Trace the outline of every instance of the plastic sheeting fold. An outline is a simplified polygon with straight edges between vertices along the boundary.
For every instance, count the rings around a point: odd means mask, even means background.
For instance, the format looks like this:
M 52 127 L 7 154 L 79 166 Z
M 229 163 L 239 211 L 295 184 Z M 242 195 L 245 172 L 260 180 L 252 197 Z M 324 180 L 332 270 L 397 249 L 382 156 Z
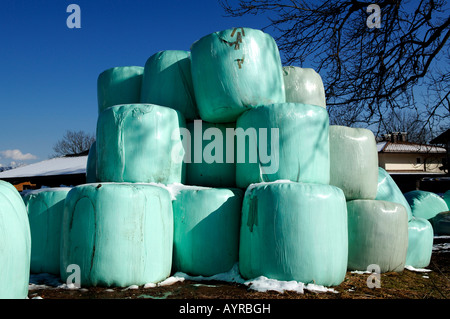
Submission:
M 93 183 L 97 182 L 96 158 L 96 142 L 94 142 L 91 146 L 89 150 L 86 167 L 86 183 Z
M 378 155 L 375 138 L 372 132 L 368 129 L 356 128 L 352 128 L 343 126 L 331 125 L 329 129 L 330 159 L 330 184 L 339 187 L 344 191 L 347 201 L 357 199 L 375 199 L 377 194 L 378 178 Z
M 326 286 L 338 285 L 344 280 L 347 268 L 348 246 L 347 217 L 346 202 L 342 190 L 330 185 L 288 182 L 265 183 L 255 184 L 248 188 L 245 194 L 242 211 L 239 259 L 240 274 L 247 279 L 263 276 L 273 279 L 287 281 L 294 280 L 306 283 L 314 283 Z
M 406 265 L 412 266 L 415 268 L 423 268 L 427 267 L 430 263 L 432 253 L 433 243 L 433 229 L 431 224 L 428 220 L 421 218 L 414 218 L 408 222 L 408 247 L 406 259 Z
M 97 124 L 96 152 L 97 180 L 103 182 L 139 182 L 148 183 L 152 182 L 165 184 L 178 183 L 185 183 L 185 163 L 181 160 L 174 160 L 174 154 L 184 155 L 184 151 L 180 134 L 180 127 L 185 127 L 185 121 L 183 116 L 180 112 L 170 108 L 151 104 L 133 104 L 131 105 L 119 105 L 108 108 L 100 114 Z
M 126 287 L 132 285 L 143 285 L 147 283 L 155 283 L 165 279 L 170 275 L 172 260 L 173 238 L 173 216 L 171 196 L 168 190 L 154 185 L 127 183 L 101 183 L 81 185 L 73 188 L 68 194 L 66 199 L 62 225 L 61 256 L 60 270 L 62 278 L 65 282 L 70 274 L 67 270 L 69 265 L 74 264 L 80 266 L 81 286 L 113 286 Z
M 413 217 L 419 218 L 430 219 L 434 217 L 438 214 L 449 210 L 445 201 L 438 195 L 432 192 L 420 190 L 416 190 L 405 193 L 404 195 L 411 207 Z
M 174 224 L 174 241 L 173 268 L 177 271 L 181 271 L 193 275 L 210 276 L 229 271 L 238 260 L 239 236 L 239 229 L 243 191 L 238 189 L 215 188 L 203 189 L 185 187 L 180 191 L 173 202 Z
M 347 202 L 348 218 L 348 238 L 349 242 L 348 261 L 348 270 L 355 270 L 366 271 L 370 265 L 378 265 L 382 273 L 391 271 L 402 272 L 405 266 L 408 244 L 408 218 L 405 207 L 400 204 L 390 202 L 375 200 L 353 200 Z
M 7 182 L 0 180 L 0 299 L 27 299 L 29 278 L 31 250 L 31 237 L 29 223 L 26 208 L 20 195 L 13 185 Z
M 236 124 L 236 141 L 236 183 L 238 187 L 245 188 L 252 183 L 269 182 L 283 179 L 298 182 L 328 184 L 330 180 L 329 127 L 329 121 L 328 112 L 322 107 L 297 103 L 278 103 L 254 108 L 241 115 Z M 245 137 L 245 143 L 241 142 Z
M 325 91 L 321 76 L 313 69 L 309 68 L 302 68 L 294 66 L 284 66 L 283 69 L 284 81 L 286 98 L 286 102 L 290 102 L 307 104 L 320 106 L 326 108 Z
M 192 44 L 191 49 L 192 75 L 194 88 L 198 109 L 201 119 L 213 123 L 222 123 L 235 122 L 238 116 L 248 109 L 260 105 L 285 102 L 285 94 L 281 60 L 276 42 L 270 35 L 258 30 L 247 28 L 235 28 L 213 33 L 203 37 Z

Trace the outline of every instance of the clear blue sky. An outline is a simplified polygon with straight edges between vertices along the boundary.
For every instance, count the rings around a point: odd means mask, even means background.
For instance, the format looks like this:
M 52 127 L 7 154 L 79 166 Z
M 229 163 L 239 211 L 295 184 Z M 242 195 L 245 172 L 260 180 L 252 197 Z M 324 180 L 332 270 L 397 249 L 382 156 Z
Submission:
M 62 137 L 66 130 L 83 130 L 89 133 L 95 133 L 97 117 L 97 77 L 103 71 L 114 66 L 143 65 L 150 56 L 161 50 L 189 50 L 192 43 L 207 34 L 233 27 L 249 27 L 259 29 L 268 23 L 263 17 L 226 18 L 220 5 L 214 0 L 167 0 L 163 1 L 143 0 L 3 0 L 1 4 L 0 19 L 0 164 L 6 166 L 13 162 L 30 163 L 47 159 L 53 152 L 52 147 Z M 67 6 L 73 3 L 81 7 L 81 29 L 69 29 L 66 24 L 67 17 L 71 14 L 66 12 Z

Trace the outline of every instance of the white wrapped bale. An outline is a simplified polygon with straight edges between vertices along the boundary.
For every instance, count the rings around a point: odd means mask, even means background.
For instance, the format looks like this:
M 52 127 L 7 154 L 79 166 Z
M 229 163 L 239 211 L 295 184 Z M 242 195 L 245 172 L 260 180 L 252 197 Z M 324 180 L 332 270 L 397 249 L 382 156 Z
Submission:
M 33 273 L 47 273 L 59 275 L 60 267 L 60 252 L 61 230 L 65 199 L 71 188 L 67 187 L 62 187 L 58 188 L 46 188 L 29 192 L 25 195 L 24 200 L 27 209 L 30 227 L 32 244 L 30 271 Z
M 408 247 L 406 259 L 406 264 L 415 268 L 422 268 L 427 267 L 430 263 L 432 253 L 433 243 L 433 228 L 431 224 L 428 220 L 421 218 L 414 218 L 408 222 Z
M 131 183 L 103 183 L 99 184 L 87 184 L 74 187 L 68 194 L 66 199 L 62 227 L 61 258 L 60 269 L 62 278 L 65 282 L 70 274 L 66 272 L 69 265 L 74 264 L 80 266 L 81 286 L 112 286 L 127 287 L 131 285 L 143 285 L 147 283 L 155 283 L 166 279 L 170 274 L 172 262 L 173 232 L 173 215 L 171 197 L 170 193 L 166 189 L 154 185 Z
M 355 270 L 366 271 L 369 265 L 375 264 L 379 266 L 382 273 L 391 271 L 400 272 L 405 268 L 408 243 L 408 218 L 405 207 L 400 204 L 390 202 L 375 200 L 353 200 L 347 202 L 348 218 L 348 238 L 349 242 L 348 261 L 348 270 Z
M 330 184 L 339 187 L 344 191 L 347 201 L 358 199 L 375 199 L 377 194 L 378 178 L 378 155 L 375 138 L 372 132 L 367 129 L 331 125 L 329 129 L 330 161 Z
M 29 223 L 26 208 L 21 196 L 15 188 L 9 183 L 0 180 L 0 299 L 27 299 L 30 268 L 31 244 L 31 239 Z
M 203 188 L 187 186 L 181 189 L 173 202 L 174 222 L 174 242 L 173 267 L 176 271 L 180 271 L 193 275 L 210 276 L 229 271 L 238 260 L 239 238 L 239 229 L 243 191 L 238 189 L 214 188 Z
M 287 180 L 298 182 L 328 184 L 330 180 L 329 133 L 329 119 L 327 110 L 319 106 L 294 103 L 280 103 L 265 106 L 261 106 L 251 109 L 240 116 L 236 124 L 236 183 L 238 187 L 245 188 L 252 183 L 269 182 L 279 180 Z
M 404 195 L 411 207 L 413 217 L 419 218 L 430 219 L 434 217 L 438 214 L 449 210 L 447 205 L 443 198 L 436 194 L 432 192 L 425 191 L 419 190 L 416 190 L 405 193 Z
M 277 45 L 271 36 L 261 31 L 248 28 L 234 28 L 210 34 L 193 43 L 191 47 L 192 75 L 195 94 L 198 108 L 201 119 L 213 123 L 222 123 L 235 122 L 238 116 L 248 109 L 260 105 L 285 102 L 285 95 L 281 61 Z
M 325 91 L 321 76 L 313 69 L 309 68 L 303 68 L 292 66 L 284 66 L 283 71 L 285 90 L 286 98 L 286 102 L 300 103 L 320 106 L 326 108 Z
M 98 118 L 96 146 L 97 158 L 97 180 L 103 182 L 138 182 L 149 183 L 153 182 L 166 184 L 177 183 L 185 183 L 185 165 L 183 161 L 173 160 L 173 150 L 180 150 L 181 157 L 184 151 L 180 134 L 180 127 L 185 127 L 185 121 L 181 113 L 171 108 L 149 104 L 133 104 L 131 105 L 119 105 L 111 107 L 102 112 Z
M 273 279 L 288 281 L 292 280 L 328 286 L 338 285 L 344 280 L 347 268 L 348 246 L 347 218 L 346 203 L 342 190 L 329 185 L 286 182 L 252 184 L 245 193 L 242 211 L 239 258 L 239 267 L 241 275 L 247 279 L 263 276 Z

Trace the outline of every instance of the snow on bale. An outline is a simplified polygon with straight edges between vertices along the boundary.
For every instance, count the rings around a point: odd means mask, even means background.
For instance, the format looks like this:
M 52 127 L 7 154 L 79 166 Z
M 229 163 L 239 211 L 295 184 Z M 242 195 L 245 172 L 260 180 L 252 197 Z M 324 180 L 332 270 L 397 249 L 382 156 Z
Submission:
M 100 114 L 97 123 L 97 137 L 96 142 L 97 162 L 97 180 L 101 182 L 139 182 L 148 183 L 153 182 L 167 184 L 185 182 L 185 166 L 183 161 L 174 160 L 174 154 L 184 155 L 184 151 L 180 134 L 180 127 L 185 127 L 185 121 L 183 116 L 180 112 L 170 108 L 151 104 L 133 104 L 129 105 L 118 105 L 108 108 Z
M 433 229 L 431 224 L 428 220 L 421 218 L 414 218 L 408 222 L 408 246 L 406 260 L 406 265 L 411 266 L 415 268 L 423 268 L 428 266 L 430 262 L 432 253 L 433 243 Z
M 199 120 L 185 124 L 190 135 L 186 137 L 189 142 L 185 147 L 186 155 L 186 184 L 191 185 L 215 187 L 236 187 L 236 166 L 234 156 L 233 156 L 235 149 L 234 145 L 226 144 L 234 141 L 235 123 L 223 123 L 215 124 L 206 122 Z
M 285 93 L 281 62 L 278 48 L 275 41 L 270 35 L 258 30 L 247 28 L 234 28 L 210 34 L 193 43 L 191 47 L 192 77 L 199 114 L 202 120 L 214 123 L 222 123 L 235 122 L 240 114 L 250 108 L 260 105 L 285 102 Z
M 417 218 L 421 218 L 430 219 L 434 217 L 441 212 L 450 211 L 445 201 L 438 195 L 432 192 L 425 191 L 421 190 L 415 190 L 405 193 L 404 195 L 411 207 L 412 215 Z
M 377 194 L 378 178 L 378 155 L 375 138 L 372 132 L 367 129 L 344 127 L 346 126 L 331 125 L 329 129 L 330 161 L 330 184 L 341 188 L 344 192 L 347 201 L 358 199 L 375 199 Z
M 202 188 L 191 186 L 186 186 L 181 189 L 173 202 L 174 224 L 174 242 L 173 265 L 175 270 L 193 275 L 210 276 L 228 271 L 238 262 L 239 234 L 240 219 L 243 191 L 239 189 L 215 188 Z
M 151 56 L 146 62 L 143 76 L 141 92 L 141 103 L 146 103 L 159 105 L 173 108 L 181 112 L 187 120 L 199 119 L 192 81 L 190 55 L 190 51 L 172 50 L 167 50 L 158 52 Z
M 413 218 L 411 208 L 408 202 L 396 183 L 392 178 L 389 173 L 386 172 L 383 168 L 379 167 L 378 170 L 378 184 L 377 191 L 376 200 L 382 200 L 397 203 L 405 206 L 408 216 L 408 222 Z
M 125 66 L 121 67 L 115 67 L 105 70 L 98 76 L 97 83 L 98 114 L 109 107 L 121 104 L 131 104 L 140 102 L 141 89 L 144 70 L 144 67 L 138 66 Z
M 290 102 L 308 104 L 320 106 L 326 108 L 325 91 L 321 76 L 313 69 L 309 68 L 302 68 L 294 66 L 284 66 L 283 69 L 284 81 L 286 98 L 286 102 Z
M 34 273 L 47 273 L 59 275 L 60 269 L 60 252 L 61 230 L 65 199 L 71 188 L 67 187 L 60 187 L 58 188 L 45 188 L 28 192 L 25 196 L 24 200 L 28 213 L 32 242 L 30 272 Z
M 252 183 L 269 182 L 279 180 L 289 180 L 297 182 L 328 184 L 330 180 L 329 133 L 329 119 L 327 110 L 319 106 L 296 103 L 280 103 L 264 106 L 260 106 L 247 111 L 239 117 L 236 126 L 236 183 L 238 187 L 245 188 Z
M 400 204 L 391 202 L 375 200 L 353 200 L 347 202 L 348 218 L 348 239 L 349 243 L 348 260 L 348 269 L 353 270 L 366 271 L 370 265 L 374 264 L 379 266 L 382 273 L 391 271 L 400 272 L 404 269 L 406 260 L 408 241 L 408 218 L 405 207 Z
M 99 184 L 86 184 L 75 187 L 69 192 L 66 199 L 62 225 L 61 258 L 60 269 L 62 278 L 65 282 L 70 274 L 67 267 L 74 264 L 80 266 L 81 286 L 112 286 L 127 287 L 131 285 L 143 285 L 147 283 L 156 283 L 165 279 L 170 275 L 172 261 L 173 233 L 173 216 L 171 196 L 168 190 L 154 185 L 133 183 L 103 183 Z
M 248 280 L 261 276 L 284 281 L 297 281 L 327 286 L 339 285 L 344 279 L 347 267 L 348 245 L 347 218 L 346 202 L 343 192 L 339 188 L 328 185 L 277 181 L 277 182 L 253 184 L 247 188 L 243 202 L 240 237 L 239 266 L 241 275 Z
M 450 235 L 450 211 L 445 211 L 447 212 L 442 212 L 436 215 L 436 216 L 429 220 L 431 222 L 433 229 L 434 234 L 442 236 L 443 235 Z
M 31 244 L 31 239 L 29 223 L 26 208 L 20 194 L 11 183 L 0 180 L 0 299 L 27 299 L 30 268 Z
M 91 146 L 89 150 L 87 161 L 86 170 L 86 183 L 93 183 L 97 182 L 96 173 L 97 175 L 96 168 L 96 142 L 94 142 Z

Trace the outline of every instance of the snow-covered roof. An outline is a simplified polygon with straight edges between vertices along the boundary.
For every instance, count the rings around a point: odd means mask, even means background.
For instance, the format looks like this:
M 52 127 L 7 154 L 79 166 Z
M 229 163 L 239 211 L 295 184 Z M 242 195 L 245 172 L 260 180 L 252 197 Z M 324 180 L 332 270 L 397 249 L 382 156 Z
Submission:
M 9 170 L 0 173 L 0 179 L 5 178 L 29 177 L 46 176 L 64 175 L 79 174 L 86 174 L 87 156 L 77 156 L 75 157 L 62 157 L 54 158 Z
M 395 143 L 384 141 L 377 143 L 377 148 L 378 152 L 389 153 L 441 153 L 445 154 L 446 152 L 445 148 L 432 145 L 418 144 L 407 142 L 397 142 Z

